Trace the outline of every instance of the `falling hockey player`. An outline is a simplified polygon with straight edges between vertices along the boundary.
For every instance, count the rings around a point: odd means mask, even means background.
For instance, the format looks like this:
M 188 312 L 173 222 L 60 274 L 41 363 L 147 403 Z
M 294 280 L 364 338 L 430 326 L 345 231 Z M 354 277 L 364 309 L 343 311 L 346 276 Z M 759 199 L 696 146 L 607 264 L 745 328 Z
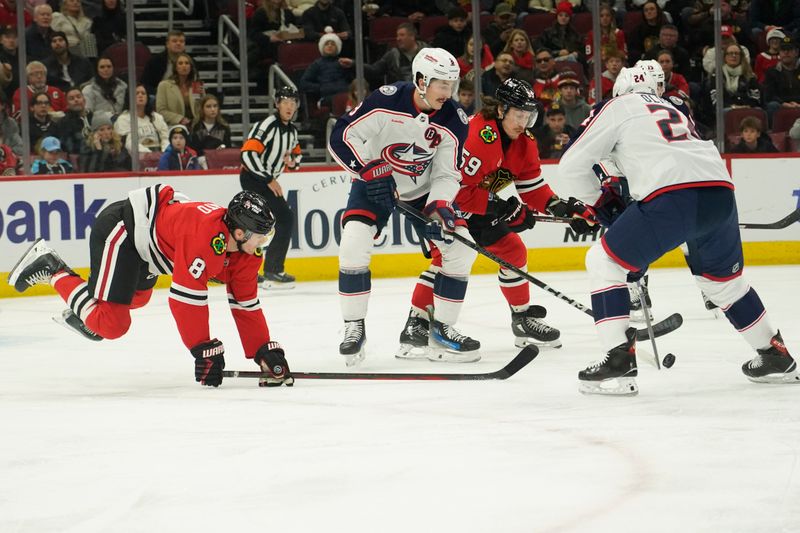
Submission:
M 453 201 L 459 188 L 462 146 L 467 133 L 467 116 L 451 98 L 458 91 L 459 67 L 451 53 L 439 48 L 423 48 L 412 62 L 413 83 L 403 82 L 382 86 L 371 94 L 357 108 L 338 119 L 331 133 L 329 149 L 341 166 L 354 175 L 346 209 L 342 219 L 343 227 L 339 252 L 339 294 L 345 329 L 340 351 L 349 367 L 364 359 L 365 323 L 371 286 L 370 263 L 374 240 L 385 226 L 396 205 L 397 196 L 432 219 L 428 225 L 416 224 L 418 232 L 436 242 L 434 254 L 441 254 L 441 262 L 421 275 L 415 293 L 433 288 L 433 304 L 430 310 L 413 304 L 403 336 L 412 324 L 422 324 L 430 317 L 428 345 L 420 356 L 433 360 L 449 362 L 470 362 L 479 360 L 479 342 L 460 333 L 454 328 L 466 292 L 468 277 L 477 252 L 454 241 L 448 232 L 454 231 L 464 236 L 468 235 L 465 222 L 456 213 Z
M 685 242 L 689 250 L 689 265 L 699 287 L 718 306 L 756 352 L 757 356 L 743 364 L 742 371 L 751 381 L 771 383 L 800 383 L 795 361 L 790 355 L 779 332 L 771 325 L 765 309 L 755 290 L 749 286 L 742 276 L 744 266 L 733 183 L 714 144 L 697 138 L 685 116 L 668 101 L 658 96 L 656 80 L 647 68 L 633 67 L 622 70 L 615 84 L 615 93 L 620 95 L 596 106 L 559 163 L 556 188 L 594 206 L 601 218 L 610 211 L 620 211 L 600 242 L 591 247 L 586 256 L 596 326 L 607 356 L 579 373 L 580 390 L 586 393 L 609 394 L 634 394 L 638 393 L 635 339 L 635 329 L 629 328 L 628 273 L 643 270 L 660 257 Z M 606 182 L 601 190 L 592 168 L 593 163 L 612 157 L 625 177 Z M 629 194 L 635 201 L 626 207 L 619 200 Z
M 575 216 L 570 226 L 580 235 L 594 230 L 594 226 L 580 215 L 590 216 L 587 207 L 573 199 L 563 200 L 556 196 L 541 175 L 540 160 L 536 142 L 529 130 L 536 121 L 538 114 L 537 102 L 532 87 L 525 81 L 510 78 L 497 88 L 494 99 L 485 97 L 482 110 L 471 118 L 463 155 L 465 163 L 461 170 L 462 186 L 456 198 L 456 203 L 467 221 L 469 230 L 476 243 L 523 271 L 527 271 L 527 248 L 518 233 L 533 227 L 535 223 L 532 211 L 560 216 Z M 560 332 L 543 321 L 547 311 L 543 306 L 531 305 L 529 282 L 510 270 L 501 267 L 498 276 L 501 291 L 511 310 L 511 328 L 517 348 L 533 343 L 539 346 L 561 347 Z M 519 196 L 512 196 L 506 200 L 499 197 L 498 193 L 513 183 Z
M 221 384 L 225 365 L 223 343 L 210 336 L 207 281 L 213 277 L 226 283 L 230 308 L 238 329 L 246 357 L 254 360 L 263 373 L 259 386 L 293 385 L 293 379 L 280 344 L 272 340 L 257 295 L 257 276 L 261 261 L 261 249 L 271 238 L 275 221 L 264 199 L 256 193 L 245 191 L 234 196 L 227 209 L 209 202 L 183 202 L 170 186 L 157 185 L 130 192 L 126 200 L 111 203 L 98 214 L 90 235 L 90 275 L 87 282 L 70 269 L 59 256 L 40 239 L 34 243 L 11 271 L 7 282 L 21 292 L 36 284 L 50 284 L 70 307 L 63 313 L 63 323 L 91 340 L 115 339 L 125 335 L 131 324 L 131 310 L 147 305 L 159 274 L 173 274 L 169 294 L 169 306 L 183 342 L 195 359 L 195 379 L 202 384 L 216 387 Z

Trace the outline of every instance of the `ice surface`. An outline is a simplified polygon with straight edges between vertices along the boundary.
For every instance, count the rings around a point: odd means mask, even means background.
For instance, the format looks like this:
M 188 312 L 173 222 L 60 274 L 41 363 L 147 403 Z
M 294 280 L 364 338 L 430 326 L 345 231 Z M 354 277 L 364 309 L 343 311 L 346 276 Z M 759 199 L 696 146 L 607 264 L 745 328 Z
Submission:
M 563 350 L 544 350 L 534 362 L 506 382 L 402 382 L 298 381 L 294 388 L 259 389 L 253 379 L 229 379 L 217 390 L 194 383 L 192 358 L 181 344 L 162 290 L 145 309 L 135 311 L 132 329 L 122 340 L 92 343 L 50 321 L 64 306 L 54 297 L 1 300 L 0 309 L 0 532 L 345 531 L 349 532 L 714 531 L 800 531 L 800 414 L 800 386 L 751 384 L 742 376 L 739 365 L 753 354 L 724 318 L 717 320 L 706 310 L 687 270 L 654 270 L 649 281 L 657 319 L 681 311 L 686 322 L 680 330 L 658 340 L 661 354 L 676 353 L 675 367 L 659 372 L 640 354 L 639 397 L 584 397 L 577 392 L 576 372 L 601 355 L 590 318 L 532 287 L 533 300 L 549 308 L 548 322 L 562 330 Z M 373 280 L 365 371 L 491 371 L 504 365 L 515 354 L 509 314 L 493 276 L 472 277 L 459 328 L 484 343 L 482 362 L 462 365 L 394 360 L 393 356 L 415 279 Z M 301 283 L 294 291 L 261 293 L 273 337 L 285 345 L 292 368 L 305 371 L 344 371 L 337 349 L 341 328 L 335 283 Z M 798 267 L 751 267 L 746 272 L 793 353 L 800 354 Z M 227 344 L 227 369 L 257 369 L 243 357 L 222 287 L 211 288 L 212 332 Z M 546 282 L 588 304 L 586 273 L 539 273 Z

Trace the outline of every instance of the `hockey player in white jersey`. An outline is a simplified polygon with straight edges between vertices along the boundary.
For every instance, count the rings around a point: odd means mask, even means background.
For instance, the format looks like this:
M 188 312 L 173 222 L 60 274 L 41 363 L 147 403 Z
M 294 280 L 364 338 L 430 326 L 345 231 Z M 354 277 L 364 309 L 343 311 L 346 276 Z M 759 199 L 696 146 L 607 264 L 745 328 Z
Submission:
M 758 382 L 800 383 L 795 362 L 783 342 L 780 332 L 773 327 L 757 294 L 742 277 L 744 267 L 733 183 L 718 152 L 712 143 L 698 139 L 686 117 L 669 102 L 658 96 L 656 80 L 646 68 L 632 67 L 621 72 L 617 81 L 624 90 L 616 97 L 595 108 L 559 163 L 556 190 L 563 196 L 573 196 L 596 208 L 599 218 L 612 221 L 610 228 L 586 255 L 596 325 L 606 354 L 604 359 L 579 372 L 580 392 L 604 394 L 637 394 L 635 329 L 629 327 L 629 306 L 626 279 L 629 273 L 642 271 L 664 254 L 685 242 L 689 250 L 689 266 L 701 290 L 722 309 L 728 319 L 758 354 L 743 364 L 742 371 L 750 380 Z M 607 158 L 614 159 L 623 177 L 600 186 L 591 166 Z M 627 194 L 635 201 L 625 207 L 619 197 Z
M 429 347 L 424 356 L 432 360 L 454 362 L 478 361 L 480 343 L 458 332 L 454 327 L 465 295 L 470 268 L 476 257 L 476 252 L 454 241 L 449 232 L 456 232 L 468 238 L 465 222 L 457 214 L 453 201 L 459 189 L 462 148 L 467 132 L 467 116 L 451 98 L 458 91 L 459 67 L 453 55 L 440 48 L 425 48 L 418 53 L 412 64 L 414 83 L 400 83 L 382 86 L 371 94 L 357 108 L 338 119 L 332 131 L 328 149 L 342 167 L 354 175 L 346 209 L 342 219 L 343 226 L 339 256 L 339 292 L 345 331 L 340 353 L 349 367 L 364 359 L 365 321 L 371 287 L 370 262 L 374 239 L 379 235 L 395 208 L 397 197 L 420 210 L 433 221 L 428 225 L 416 224 L 418 232 L 436 243 L 435 253 L 442 253 L 442 266 L 433 279 L 421 279 L 419 283 L 431 283 L 434 290 L 433 318 L 430 322 Z M 428 317 L 431 310 L 412 308 L 410 317 Z

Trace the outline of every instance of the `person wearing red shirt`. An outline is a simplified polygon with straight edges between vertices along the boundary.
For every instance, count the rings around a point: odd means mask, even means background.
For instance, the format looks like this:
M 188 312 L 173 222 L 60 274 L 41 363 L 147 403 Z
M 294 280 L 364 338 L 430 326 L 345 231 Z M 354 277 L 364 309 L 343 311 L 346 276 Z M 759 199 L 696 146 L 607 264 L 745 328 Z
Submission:
M 689 99 L 690 90 L 687 80 L 680 74 L 673 71 L 674 63 L 673 53 L 668 50 L 663 50 L 658 53 L 657 60 L 661 66 L 664 73 L 664 84 L 665 86 L 664 97 L 672 96 L 676 96 L 684 100 Z
M 626 39 L 624 32 L 616 27 L 613 10 L 607 5 L 602 5 L 600 9 L 601 51 L 601 61 L 604 61 L 608 51 L 616 51 L 621 52 L 624 56 L 628 55 Z M 585 44 L 585 50 L 586 60 L 590 65 L 593 60 L 593 30 L 590 30 L 586 37 Z
M 43 93 L 47 94 L 50 100 L 50 107 L 53 112 L 67 112 L 67 103 L 64 93 L 56 87 L 52 86 L 46 84 L 47 74 L 47 70 L 44 64 L 38 61 L 32 61 L 26 66 L 27 79 L 28 83 L 27 87 L 28 103 L 32 102 L 34 94 L 38 94 Z M 17 89 L 13 95 L 12 106 L 12 112 L 16 116 L 20 110 L 20 99 L 21 101 L 20 89 Z
M 758 83 L 763 84 L 765 80 L 766 71 L 778 64 L 779 60 L 780 45 L 786 35 L 778 28 L 774 28 L 767 33 L 766 41 L 769 48 L 765 51 L 760 53 L 756 56 L 753 69 Z

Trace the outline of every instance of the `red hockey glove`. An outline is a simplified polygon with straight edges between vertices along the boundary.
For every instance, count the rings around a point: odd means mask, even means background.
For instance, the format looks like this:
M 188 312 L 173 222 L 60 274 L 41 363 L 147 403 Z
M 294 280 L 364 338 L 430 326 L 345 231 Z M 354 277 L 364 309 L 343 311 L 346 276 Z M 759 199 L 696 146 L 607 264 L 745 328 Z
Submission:
M 454 239 L 449 233 L 455 232 L 455 213 L 450 203 L 441 200 L 431 202 L 425 206 L 423 212 L 430 220 L 425 227 L 425 233 L 427 238 L 433 240 L 442 241 L 446 243 L 452 243 Z
M 224 351 L 224 347 L 220 340 L 213 339 L 212 340 L 202 343 L 194 347 L 190 350 L 195 359 L 195 379 L 203 385 L 217 387 L 222 383 L 223 377 L 222 372 L 225 368 Z
M 257 352 L 254 359 L 264 373 L 264 374 L 259 380 L 259 387 L 276 387 L 283 384 L 289 387 L 293 386 L 294 380 L 285 357 L 284 351 L 281 345 L 277 342 L 271 341 L 261 347 Z
M 564 200 L 554 196 L 547 205 L 547 209 L 550 214 L 557 217 L 572 217 L 573 219 L 569 224 L 573 231 L 581 236 L 595 231 L 598 221 L 595 215 L 593 209 L 572 196 L 569 200 Z
M 368 200 L 385 210 L 390 211 L 395 207 L 397 200 L 395 196 L 396 184 L 392 172 L 392 168 L 390 164 L 382 159 L 375 159 L 363 166 L 359 173 L 361 179 L 365 182 Z

